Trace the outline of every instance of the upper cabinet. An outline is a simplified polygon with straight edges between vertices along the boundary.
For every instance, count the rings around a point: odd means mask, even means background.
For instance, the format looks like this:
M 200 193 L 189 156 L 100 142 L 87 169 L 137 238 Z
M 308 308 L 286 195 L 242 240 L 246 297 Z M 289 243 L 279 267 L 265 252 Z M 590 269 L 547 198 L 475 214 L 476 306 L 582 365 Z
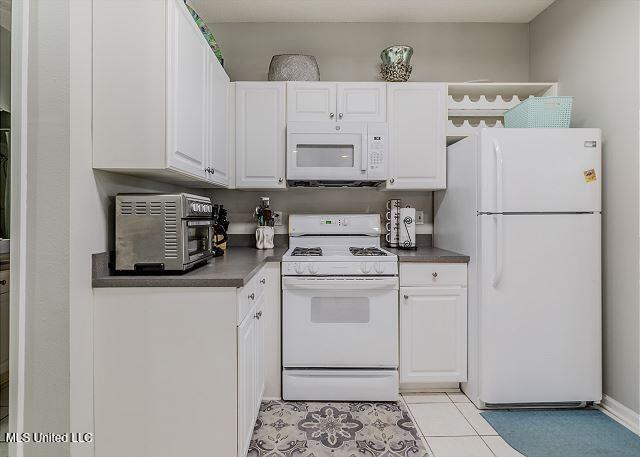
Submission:
M 288 82 L 287 87 L 287 121 L 302 121 L 306 122 L 323 121 L 368 122 L 386 122 L 386 83 L 362 82 L 346 83 L 324 82 Z
M 257 188 L 261 189 L 286 187 L 285 172 L 285 153 L 286 131 L 285 106 L 286 83 L 282 82 L 235 82 L 236 102 L 235 148 L 236 154 L 236 188 Z
M 389 129 L 389 178 L 386 183 L 386 189 L 423 189 L 430 190 L 446 188 L 446 130 L 447 109 L 446 105 L 447 85 L 443 83 L 413 83 L 391 83 L 387 85 L 387 109 Z
M 230 182 L 228 132 L 229 79 L 184 4 L 182 0 L 141 0 L 134 2 L 93 0 L 93 168 L 136 174 L 195 187 L 228 186 Z
M 208 57 L 208 81 L 209 87 L 207 92 L 209 104 L 207 118 L 210 119 L 209 124 L 207 146 L 207 170 L 210 174 L 210 179 L 219 184 L 226 187 L 231 184 L 231 161 L 235 158 L 231 155 L 232 149 L 229 144 L 229 140 L 231 125 L 229 115 L 231 102 L 230 97 L 230 81 L 228 76 L 217 60 L 216 56 L 210 53 Z

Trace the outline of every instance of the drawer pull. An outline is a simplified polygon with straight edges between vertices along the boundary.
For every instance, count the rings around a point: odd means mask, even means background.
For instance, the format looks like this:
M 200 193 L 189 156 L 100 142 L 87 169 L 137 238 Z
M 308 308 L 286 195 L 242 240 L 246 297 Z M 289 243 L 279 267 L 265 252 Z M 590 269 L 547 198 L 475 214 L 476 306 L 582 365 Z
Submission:
M 438 274 L 437 272 L 433 272 L 432 275 L 434 279 L 437 278 Z
M 252 293 L 247 297 L 251 300 L 254 300 L 255 299 L 255 295 L 256 294 Z
M 7 283 L 7 281 L 5 280 L 0 280 L 0 285 L 6 285 Z

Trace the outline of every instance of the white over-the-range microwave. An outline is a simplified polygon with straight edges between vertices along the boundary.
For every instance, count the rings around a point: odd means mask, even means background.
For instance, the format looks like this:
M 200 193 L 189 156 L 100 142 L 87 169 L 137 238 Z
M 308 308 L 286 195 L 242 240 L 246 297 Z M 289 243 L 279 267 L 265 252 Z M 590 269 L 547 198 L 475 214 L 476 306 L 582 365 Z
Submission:
M 290 122 L 287 126 L 287 146 L 286 175 L 289 186 L 376 186 L 388 178 L 388 127 L 386 123 L 328 122 Z

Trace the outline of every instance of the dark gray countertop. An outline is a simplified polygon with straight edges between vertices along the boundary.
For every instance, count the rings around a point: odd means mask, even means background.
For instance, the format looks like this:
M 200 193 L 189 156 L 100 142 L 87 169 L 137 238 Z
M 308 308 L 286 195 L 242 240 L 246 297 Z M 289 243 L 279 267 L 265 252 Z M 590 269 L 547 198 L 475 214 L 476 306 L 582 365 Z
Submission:
M 94 288 L 127 287 L 242 287 L 254 276 L 266 262 L 280 262 L 288 247 L 284 246 L 270 250 L 259 250 L 249 247 L 230 247 L 224 256 L 211 259 L 208 264 L 183 274 L 169 275 L 115 275 L 110 272 L 108 267 L 109 257 L 108 253 L 93 254 L 93 279 L 92 283 Z
M 417 249 L 409 250 L 385 247 L 385 249 L 397 255 L 400 262 L 413 262 L 436 263 L 469 263 L 469 256 L 456 253 L 451 251 L 430 247 L 418 247 Z

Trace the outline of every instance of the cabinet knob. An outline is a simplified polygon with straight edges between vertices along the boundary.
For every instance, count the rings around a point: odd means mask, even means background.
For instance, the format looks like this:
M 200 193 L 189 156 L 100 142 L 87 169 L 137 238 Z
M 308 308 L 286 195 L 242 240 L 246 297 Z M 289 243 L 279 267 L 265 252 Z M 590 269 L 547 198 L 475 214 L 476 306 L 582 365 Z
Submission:
M 334 118 L 334 113 L 331 113 L 329 114 L 330 118 Z
M 409 296 L 405 294 L 403 297 L 406 301 L 407 300 L 409 299 Z
M 388 181 L 392 184 L 396 181 L 394 180 L 396 179 L 392 178 Z
M 248 296 L 248 297 L 250 300 L 254 300 L 255 298 L 255 294 L 253 293 Z
M 262 278 L 260 281 L 260 283 L 264 285 L 265 283 L 266 285 L 266 278 Z
M 279 178 L 278 181 L 280 183 L 284 182 L 283 181 L 283 178 Z
M 432 275 L 434 279 L 438 277 L 438 273 L 437 272 L 433 272 Z
M 262 311 L 258 311 L 254 316 L 254 318 L 259 319 L 260 319 L 262 315 Z
M 339 113 L 338 117 L 339 115 L 339 118 L 343 118 L 343 113 Z

